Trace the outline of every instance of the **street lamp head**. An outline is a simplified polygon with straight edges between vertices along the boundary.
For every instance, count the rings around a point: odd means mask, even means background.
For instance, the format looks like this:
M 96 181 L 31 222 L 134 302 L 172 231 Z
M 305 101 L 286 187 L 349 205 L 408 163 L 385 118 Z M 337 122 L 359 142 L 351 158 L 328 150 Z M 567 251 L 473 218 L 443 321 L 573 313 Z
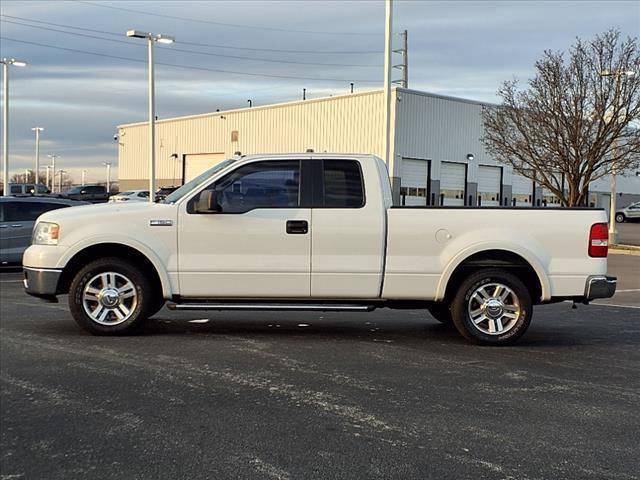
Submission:
M 44 131 L 44 128 L 42 127 L 34 127 L 30 129 L 33 131 Z
M 474 155 L 469 153 L 466 157 L 469 162 L 470 160 L 470 162 L 474 160 Z
M 13 58 L 7 59 L 9 58 L 3 58 L 0 62 L 1 63 L 7 65 L 14 65 L 19 67 L 23 67 L 27 65 L 27 62 L 25 61 Z
M 171 44 L 175 42 L 175 38 L 171 36 L 150 33 L 134 30 L 129 30 L 126 32 L 126 36 L 132 38 L 140 38 L 152 40 L 155 42 L 163 44 Z
M 171 44 L 175 42 L 175 38 L 170 36 L 167 36 L 159 34 L 154 37 L 154 38 L 157 43 L 166 44 Z
M 135 30 L 129 30 L 125 33 L 127 37 L 139 38 L 143 38 L 147 39 L 150 38 L 151 34 Z

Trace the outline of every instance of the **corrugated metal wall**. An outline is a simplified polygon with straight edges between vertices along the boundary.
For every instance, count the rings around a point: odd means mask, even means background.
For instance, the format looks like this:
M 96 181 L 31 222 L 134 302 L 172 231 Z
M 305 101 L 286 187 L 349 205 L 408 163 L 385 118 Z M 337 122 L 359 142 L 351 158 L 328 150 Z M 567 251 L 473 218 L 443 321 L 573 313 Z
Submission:
M 180 160 L 184 154 L 223 152 L 230 157 L 237 151 L 247 154 L 303 152 L 310 148 L 318 152 L 368 153 L 382 156 L 382 91 L 375 91 L 329 98 L 296 102 L 158 121 L 156 125 L 157 149 L 157 178 L 168 179 L 173 177 L 174 161 L 170 156 L 175 152 Z M 128 179 L 142 179 L 148 177 L 148 159 L 147 141 L 148 125 L 144 123 L 119 126 L 120 139 L 119 156 L 119 176 L 121 181 Z M 232 141 L 232 132 L 237 132 L 237 141 Z
M 450 98 L 409 90 L 397 89 L 395 160 L 405 157 L 427 158 L 432 160 L 432 178 L 440 178 L 440 162 L 447 161 L 467 163 L 467 154 L 474 154 L 474 159 L 468 170 L 468 182 L 477 182 L 477 164 L 498 164 L 485 152 L 480 140 L 484 130 L 481 115 L 483 104 L 476 102 Z

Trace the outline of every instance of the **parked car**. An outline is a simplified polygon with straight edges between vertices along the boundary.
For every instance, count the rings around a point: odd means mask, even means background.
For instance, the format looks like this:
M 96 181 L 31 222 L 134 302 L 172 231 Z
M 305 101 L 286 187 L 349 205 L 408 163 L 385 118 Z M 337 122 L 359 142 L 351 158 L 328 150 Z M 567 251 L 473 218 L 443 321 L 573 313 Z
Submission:
M 61 195 L 62 198 L 85 201 L 92 203 L 103 203 L 108 201 L 109 195 L 105 187 L 101 185 L 87 185 L 83 186 L 77 186 L 62 194 Z
M 113 195 L 109 198 L 109 202 L 113 203 L 118 202 L 124 202 L 129 201 L 133 202 L 138 201 L 149 201 L 149 190 L 132 190 L 123 192 Z
M 473 342 L 491 345 L 510 344 L 520 337 L 531 323 L 532 305 L 569 300 L 585 302 L 614 295 L 617 280 L 607 275 L 608 235 L 605 210 L 585 208 L 544 208 L 394 207 L 386 164 L 377 157 L 367 155 L 303 154 L 297 155 L 248 156 L 222 162 L 176 190 L 162 203 L 122 203 L 106 209 L 97 206 L 49 212 L 40 217 L 34 231 L 34 244 L 24 253 L 25 292 L 48 299 L 69 292 L 70 311 L 78 324 L 93 334 L 104 335 L 130 333 L 169 301 L 171 310 L 270 310 L 369 311 L 379 307 L 425 309 L 443 323 L 453 323 L 462 335 Z
M 628 221 L 640 221 L 640 202 L 635 202 L 626 207 L 622 209 L 616 210 L 615 219 L 617 223 L 622 223 Z
M 52 192 L 44 184 L 24 183 L 9 183 L 9 195 L 28 195 L 45 194 L 49 194 Z
M 41 214 L 53 210 L 87 203 L 46 197 L 34 197 L 0 197 L 0 265 L 4 266 L 11 265 L 17 265 L 21 263 L 23 253 L 31 243 L 33 227 L 36 220 Z
M 155 200 L 156 202 L 163 201 L 168 195 L 172 193 L 180 187 L 178 186 L 164 186 L 159 188 L 156 192 L 155 196 Z

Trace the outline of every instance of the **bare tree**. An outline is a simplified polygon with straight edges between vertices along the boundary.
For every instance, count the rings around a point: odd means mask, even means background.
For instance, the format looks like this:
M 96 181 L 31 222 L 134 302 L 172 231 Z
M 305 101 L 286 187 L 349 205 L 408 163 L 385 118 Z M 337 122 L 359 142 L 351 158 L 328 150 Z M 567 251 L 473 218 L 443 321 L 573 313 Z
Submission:
M 514 171 L 551 191 L 566 206 L 586 205 L 590 182 L 616 171 L 621 173 L 640 164 L 640 55 L 637 37 L 622 39 L 619 30 L 610 30 L 589 41 L 578 40 L 571 48 L 567 60 L 562 52 L 545 51 L 543 57 L 535 63 L 535 75 L 528 83 L 528 88 L 521 90 L 517 79 L 505 82 L 497 92 L 502 101 L 498 107 L 487 107 L 483 110 L 484 130 L 483 143 L 488 152 L 501 162 L 512 166 Z

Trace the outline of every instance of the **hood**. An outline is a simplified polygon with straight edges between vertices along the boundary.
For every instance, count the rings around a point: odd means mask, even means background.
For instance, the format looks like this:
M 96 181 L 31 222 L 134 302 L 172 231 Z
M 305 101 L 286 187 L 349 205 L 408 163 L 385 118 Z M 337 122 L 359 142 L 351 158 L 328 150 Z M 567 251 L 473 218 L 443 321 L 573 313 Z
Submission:
M 141 202 L 120 202 L 116 203 L 107 203 L 80 205 L 67 208 L 53 210 L 45 213 L 38 218 L 38 221 L 59 222 L 81 218 L 89 222 L 99 218 L 103 219 L 110 218 L 114 220 L 131 218 L 131 215 L 138 213 L 145 217 L 149 215 L 160 214 L 169 214 L 173 209 L 167 207 L 176 207 L 171 205 L 159 203 Z

